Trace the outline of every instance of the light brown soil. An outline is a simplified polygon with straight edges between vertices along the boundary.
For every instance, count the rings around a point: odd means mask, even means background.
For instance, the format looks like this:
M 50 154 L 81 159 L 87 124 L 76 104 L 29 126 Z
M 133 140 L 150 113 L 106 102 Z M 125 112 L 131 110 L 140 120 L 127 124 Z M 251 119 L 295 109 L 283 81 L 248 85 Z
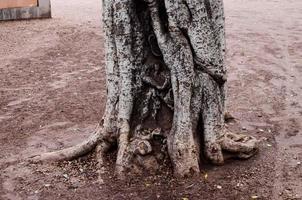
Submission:
M 92 156 L 75 161 L 52 165 L 28 164 L 15 161 L 29 155 L 45 152 L 73 145 L 86 138 L 95 127 L 104 110 L 105 92 L 105 81 L 103 40 L 100 16 L 100 0 L 52 0 L 53 19 L 0 23 L 0 184 L 0 199 L 181 199 L 228 199 L 244 200 L 258 197 L 258 199 L 302 199 L 302 150 L 302 10 L 302 2 L 297 0 L 225 0 L 226 11 L 229 79 L 228 90 L 228 109 L 238 120 L 227 125 L 231 130 L 253 135 L 262 140 L 260 152 L 256 157 L 246 161 L 235 160 L 218 167 L 204 165 L 204 172 L 194 179 L 173 179 L 167 171 L 153 176 L 135 177 L 125 183 L 117 180 L 109 173 L 113 170 L 109 162 L 104 178 L 104 185 L 97 182 L 95 165 Z

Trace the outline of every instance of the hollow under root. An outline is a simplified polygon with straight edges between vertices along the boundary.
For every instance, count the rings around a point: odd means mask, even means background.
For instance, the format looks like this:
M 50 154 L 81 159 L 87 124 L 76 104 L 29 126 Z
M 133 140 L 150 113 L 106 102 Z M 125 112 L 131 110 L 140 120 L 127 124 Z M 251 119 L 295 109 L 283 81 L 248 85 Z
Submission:
M 143 130 L 144 133 L 140 135 L 136 135 L 130 139 L 125 138 L 125 135 L 121 134 L 119 140 L 119 144 L 118 154 L 116 162 L 116 173 L 120 179 L 125 179 L 128 173 L 141 174 L 144 172 L 152 173 L 158 171 L 160 161 L 159 160 L 162 155 L 161 155 L 166 149 L 164 148 L 165 144 L 160 144 L 161 148 L 161 151 L 157 151 L 154 145 L 157 141 L 154 140 L 154 137 L 160 137 L 158 129 L 148 132 L 147 130 Z

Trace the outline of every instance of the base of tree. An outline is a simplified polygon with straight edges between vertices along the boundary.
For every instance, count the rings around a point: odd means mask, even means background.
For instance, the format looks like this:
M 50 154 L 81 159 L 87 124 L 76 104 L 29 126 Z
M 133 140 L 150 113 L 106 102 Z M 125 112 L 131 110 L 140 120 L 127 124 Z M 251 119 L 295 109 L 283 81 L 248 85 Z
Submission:
M 125 146 L 125 142 L 123 136 L 121 136 L 117 139 L 108 136 L 104 137 L 104 130 L 102 126 L 98 126 L 94 133 L 87 140 L 80 144 L 64 149 L 58 151 L 45 153 L 33 156 L 28 159 L 32 162 L 51 162 L 68 161 L 73 160 L 94 152 L 98 163 L 98 171 L 100 175 L 104 173 L 105 160 L 106 154 L 113 151 L 118 148 L 116 162 L 115 171 L 117 176 L 122 179 L 125 178 L 125 175 L 134 174 L 154 173 L 160 169 L 161 165 L 170 160 L 167 144 L 168 142 L 167 138 L 162 135 L 159 129 L 151 130 L 146 130 L 138 137 L 132 140 Z M 204 152 L 204 158 L 213 164 L 218 165 L 223 165 L 224 161 L 231 159 L 247 159 L 255 155 L 258 151 L 258 140 L 254 137 L 241 134 L 235 134 L 230 132 L 225 129 L 225 132 L 221 138 Z M 199 165 L 197 170 L 192 167 L 188 172 L 182 174 L 175 172 L 176 176 L 188 176 L 199 172 Z M 118 155 L 122 148 L 124 155 Z M 225 120 L 229 120 L 230 115 L 227 115 Z M 169 163 L 170 166 L 173 163 Z

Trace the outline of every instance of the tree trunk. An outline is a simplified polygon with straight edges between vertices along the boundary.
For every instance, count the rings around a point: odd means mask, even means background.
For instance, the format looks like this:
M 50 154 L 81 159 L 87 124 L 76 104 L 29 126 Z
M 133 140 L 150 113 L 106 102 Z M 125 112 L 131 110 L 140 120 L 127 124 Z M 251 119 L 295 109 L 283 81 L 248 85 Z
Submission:
M 140 173 L 144 170 L 156 170 L 166 157 L 171 161 L 175 174 L 181 176 L 200 171 L 200 158 L 203 156 L 215 164 L 223 164 L 225 158 L 223 152 L 242 158 L 253 156 L 257 149 L 257 140 L 252 137 L 229 133 L 224 126 L 225 94 L 226 72 L 224 63 L 225 43 L 223 0 L 103 0 L 103 15 L 105 35 L 107 90 L 107 99 L 106 108 L 103 119 L 96 133 L 87 141 L 74 147 L 56 152 L 40 155 L 37 159 L 48 160 L 54 160 L 72 159 L 89 152 L 97 146 L 99 165 L 103 163 L 103 154 L 115 143 L 118 147 L 116 165 L 116 173 L 122 177 L 125 173 L 132 172 Z

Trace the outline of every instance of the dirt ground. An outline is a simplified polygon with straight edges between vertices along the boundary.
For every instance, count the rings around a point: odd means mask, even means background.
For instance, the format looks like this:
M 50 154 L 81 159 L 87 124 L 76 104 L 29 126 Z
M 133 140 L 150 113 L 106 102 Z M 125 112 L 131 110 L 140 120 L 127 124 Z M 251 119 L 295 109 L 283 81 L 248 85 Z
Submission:
M 104 110 L 105 90 L 104 54 L 101 21 L 100 0 L 52 0 L 53 19 L 0 23 L 0 182 L 0 199 L 74 199 L 204 199 L 226 200 L 267 199 L 302 199 L 302 34 L 302 0 L 225 0 L 227 31 L 227 62 L 229 71 L 228 94 L 228 110 L 236 117 L 237 121 L 228 124 L 229 129 L 253 135 L 262 140 L 260 154 L 247 161 L 233 160 L 219 167 L 204 165 L 202 174 L 192 179 L 174 179 L 168 171 L 152 176 L 134 177 L 125 182 L 118 181 L 111 173 L 110 162 L 104 175 L 104 184 L 97 182 L 95 164 L 91 157 L 53 165 L 29 164 L 17 161 L 30 155 L 62 148 L 75 144 L 86 138 L 95 127 Z

